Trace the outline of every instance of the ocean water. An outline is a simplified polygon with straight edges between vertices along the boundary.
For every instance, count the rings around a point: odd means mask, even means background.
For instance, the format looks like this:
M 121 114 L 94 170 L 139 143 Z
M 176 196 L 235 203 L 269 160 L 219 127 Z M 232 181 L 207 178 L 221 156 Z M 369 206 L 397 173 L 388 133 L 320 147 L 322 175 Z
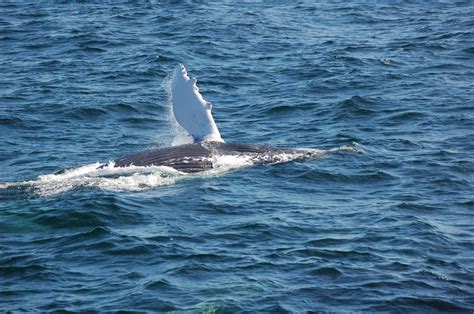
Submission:
M 345 1 L 326 3 L 278 1 L 157 1 L 133 3 L 114 1 L 47 1 L 31 2 L 1 1 L 0 10 L 0 312 L 116 312 L 306 312 L 472 312 L 474 308 L 474 30 L 472 1 L 441 1 L 429 4 L 421 1 Z M 97 165 L 131 152 L 174 145 L 187 139 L 170 114 L 169 90 L 171 74 L 178 63 L 185 64 L 206 99 L 213 103 L 213 115 L 225 141 L 318 149 L 325 153 L 321 158 L 253 167 L 241 160 L 222 160 L 220 171 L 189 176 L 159 167 L 96 170 Z M 349 147 L 353 152 L 328 150 Z

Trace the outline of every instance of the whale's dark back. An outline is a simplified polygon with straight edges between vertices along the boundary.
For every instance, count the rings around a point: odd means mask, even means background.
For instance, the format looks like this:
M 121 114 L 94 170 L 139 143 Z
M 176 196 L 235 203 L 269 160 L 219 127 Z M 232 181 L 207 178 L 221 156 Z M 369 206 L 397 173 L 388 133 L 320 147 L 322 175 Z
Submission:
M 292 149 L 273 148 L 260 145 L 233 143 L 222 143 L 212 142 L 214 143 L 196 144 L 189 144 L 171 147 L 148 150 L 124 156 L 114 161 L 116 167 L 124 167 L 132 165 L 137 166 L 165 166 L 170 167 L 182 172 L 193 173 L 213 169 L 212 157 L 214 154 L 221 155 L 258 154 L 267 154 L 290 153 L 295 151 Z
M 148 150 L 124 156 L 115 160 L 115 167 L 124 167 L 132 165 L 137 166 L 167 166 L 183 172 L 192 173 L 207 170 L 212 168 L 211 151 L 199 144 L 189 144 L 177 146 L 157 149 Z

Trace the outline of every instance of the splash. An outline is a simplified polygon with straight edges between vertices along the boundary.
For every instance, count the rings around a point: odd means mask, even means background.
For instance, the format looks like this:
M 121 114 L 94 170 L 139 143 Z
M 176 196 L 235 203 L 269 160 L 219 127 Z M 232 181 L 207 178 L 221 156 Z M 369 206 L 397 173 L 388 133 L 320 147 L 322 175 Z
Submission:
M 163 186 L 174 184 L 182 174 L 174 169 L 167 167 L 138 167 L 132 166 L 123 168 L 115 167 L 113 163 L 110 163 L 101 168 L 102 164 L 98 163 L 94 163 L 83 166 L 65 170 L 60 173 L 41 175 L 35 180 L 12 183 L 4 183 L 0 184 L 0 189 L 19 188 L 30 189 L 35 194 L 39 196 L 55 196 L 74 189 L 81 188 L 96 188 L 108 191 L 140 191 Z

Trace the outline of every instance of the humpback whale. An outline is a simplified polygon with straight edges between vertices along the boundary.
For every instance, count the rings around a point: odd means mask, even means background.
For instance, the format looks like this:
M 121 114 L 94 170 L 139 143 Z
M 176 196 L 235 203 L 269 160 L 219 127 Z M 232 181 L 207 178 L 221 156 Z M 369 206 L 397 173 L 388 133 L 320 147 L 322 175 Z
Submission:
M 144 188 L 171 184 L 180 178 L 196 173 L 215 174 L 252 165 L 280 163 L 296 160 L 321 157 L 334 152 L 357 152 L 356 148 L 348 146 L 343 146 L 326 150 L 303 148 L 280 148 L 261 145 L 225 142 L 219 131 L 211 113 L 212 107 L 201 95 L 197 86 L 196 79 L 190 79 L 184 66 L 180 65 L 175 69 L 171 87 L 170 100 L 173 114 L 178 124 L 182 126 L 193 139 L 194 143 L 182 145 L 147 150 L 126 155 L 105 163 L 94 163 L 75 168 L 64 169 L 51 174 L 40 175 L 37 180 L 0 183 L 0 190 L 21 187 L 33 187 L 38 194 L 46 196 L 55 195 L 76 187 L 97 187 L 109 190 L 140 190 Z
M 189 77 L 186 68 L 181 64 L 175 69 L 172 83 L 171 94 L 172 111 L 177 122 L 192 136 L 194 143 L 164 148 L 152 149 L 123 156 L 113 161 L 115 167 L 140 166 L 166 166 L 185 173 L 194 173 L 214 169 L 214 156 L 244 156 L 250 159 L 253 164 L 275 163 L 285 161 L 285 154 L 297 155 L 292 160 L 299 158 L 306 158 L 315 155 L 321 155 L 321 151 L 317 150 L 294 149 L 290 148 L 278 148 L 261 145 L 234 143 L 226 143 L 222 138 L 211 113 L 212 105 L 203 98 L 197 86 L 197 79 Z

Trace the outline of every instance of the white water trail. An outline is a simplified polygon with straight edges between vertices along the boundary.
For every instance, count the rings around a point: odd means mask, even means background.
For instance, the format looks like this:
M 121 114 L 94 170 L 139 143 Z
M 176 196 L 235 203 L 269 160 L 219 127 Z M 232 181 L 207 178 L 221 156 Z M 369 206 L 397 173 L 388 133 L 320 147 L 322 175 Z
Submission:
M 108 164 L 102 168 L 100 163 L 94 163 L 83 166 L 66 170 L 60 173 L 41 175 L 35 180 L 18 182 L 4 183 L 0 183 L 0 189 L 15 188 L 25 188 L 30 189 L 36 194 L 40 196 L 54 196 L 78 188 L 96 188 L 108 191 L 140 191 L 163 186 L 174 184 L 177 178 L 183 176 L 183 174 L 169 167 L 137 167 L 133 166 L 127 167 L 114 167 L 113 163 Z

